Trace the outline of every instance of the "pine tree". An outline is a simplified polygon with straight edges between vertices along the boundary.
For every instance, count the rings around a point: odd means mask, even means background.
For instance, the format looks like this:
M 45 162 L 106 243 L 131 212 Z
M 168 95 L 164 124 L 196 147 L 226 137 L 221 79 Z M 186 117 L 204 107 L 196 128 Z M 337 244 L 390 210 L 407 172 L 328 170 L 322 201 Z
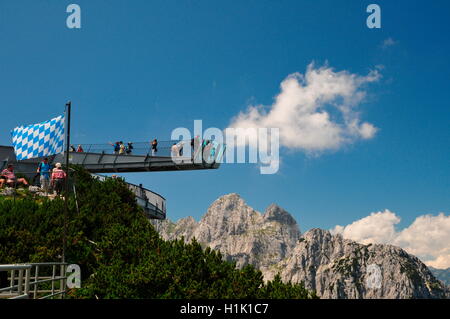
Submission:
M 238 270 L 235 263 L 224 261 L 220 252 L 204 248 L 194 240 L 187 244 L 183 240 L 163 241 L 136 203 L 134 195 L 120 179 L 97 180 L 81 168 L 76 168 L 74 176 L 79 206 L 78 212 L 73 196 L 69 201 L 68 232 L 66 257 L 69 263 L 80 264 L 82 272 L 82 288 L 70 294 L 75 298 L 169 298 L 174 299 L 217 298 L 310 298 L 316 296 L 306 290 L 302 284 L 283 283 L 278 275 L 272 282 L 264 283 L 262 273 L 250 265 Z M 62 200 L 37 199 L 30 196 L 16 200 L 0 196 L 0 263 L 39 262 L 58 261 L 62 253 L 63 215 L 64 204 Z

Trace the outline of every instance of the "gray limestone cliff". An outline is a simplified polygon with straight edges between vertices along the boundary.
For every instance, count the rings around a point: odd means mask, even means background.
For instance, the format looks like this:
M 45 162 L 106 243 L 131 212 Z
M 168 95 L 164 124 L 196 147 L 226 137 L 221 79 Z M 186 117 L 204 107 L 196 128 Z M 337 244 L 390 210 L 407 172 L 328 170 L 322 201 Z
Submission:
M 272 205 L 262 214 L 249 207 L 238 194 L 231 194 L 220 197 L 212 204 L 198 223 L 191 216 L 174 223 L 168 220 L 151 222 L 164 239 L 169 240 L 184 238 L 187 243 L 194 238 L 203 245 L 221 251 L 225 259 L 236 262 L 237 268 L 250 264 L 261 270 L 266 280 L 271 280 L 278 272 L 284 281 L 303 282 L 307 288 L 315 291 L 321 298 L 448 298 L 448 291 L 444 284 L 436 279 L 425 265 L 417 258 L 394 246 L 386 245 L 364 245 L 345 239 L 338 235 L 334 236 L 327 231 L 318 229 L 311 230 L 302 235 L 294 218 L 282 208 Z

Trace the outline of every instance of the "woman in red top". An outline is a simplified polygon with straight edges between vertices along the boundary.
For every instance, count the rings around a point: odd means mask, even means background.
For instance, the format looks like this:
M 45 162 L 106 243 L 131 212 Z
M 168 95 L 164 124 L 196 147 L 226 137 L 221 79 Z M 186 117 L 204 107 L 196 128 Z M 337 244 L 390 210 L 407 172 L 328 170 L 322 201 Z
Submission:
M 62 163 L 56 163 L 55 167 L 52 172 L 51 183 L 53 187 L 57 194 L 58 195 L 60 195 L 63 188 L 65 179 L 66 178 L 66 174 L 63 169 L 62 171 L 61 164 Z

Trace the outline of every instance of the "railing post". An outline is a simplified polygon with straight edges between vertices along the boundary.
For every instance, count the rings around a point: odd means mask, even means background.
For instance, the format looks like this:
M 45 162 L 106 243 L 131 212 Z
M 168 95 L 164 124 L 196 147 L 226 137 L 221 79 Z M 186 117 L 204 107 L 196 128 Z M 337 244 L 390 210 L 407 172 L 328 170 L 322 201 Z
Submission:
M 39 281 L 38 280 L 39 272 L 39 265 L 36 265 L 35 272 L 35 282 Z M 34 293 L 33 298 L 36 299 L 37 297 L 37 288 L 38 284 L 34 284 Z
M 21 295 L 22 295 L 23 289 L 23 269 L 19 269 L 18 271 L 19 275 L 18 280 L 18 294 Z
M 24 292 L 27 296 L 27 298 L 29 298 L 30 282 L 31 271 L 31 267 L 30 267 L 26 269 L 25 276 L 25 285 Z
M 65 264 L 61 264 L 60 267 L 60 276 L 62 279 L 60 281 L 60 299 L 62 299 L 64 298 L 64 294 L 63 291 L 65 291 L 65 280 L 64 278 L 66 274 L 65 271 Z
M 11 270 L 10 288 L 10 294 L 14 293 L 13 292 L 13 288 L 15 284 L 15 270 Z
M 52 294 L 54 294 L 55 286 L 55 276 L 56 270 L 56 266 L 55 263 L 52 267 L 52 282 L 51 280 L 52 286 L 51 284 L 52 288 L 51 288 L 52 290 Z

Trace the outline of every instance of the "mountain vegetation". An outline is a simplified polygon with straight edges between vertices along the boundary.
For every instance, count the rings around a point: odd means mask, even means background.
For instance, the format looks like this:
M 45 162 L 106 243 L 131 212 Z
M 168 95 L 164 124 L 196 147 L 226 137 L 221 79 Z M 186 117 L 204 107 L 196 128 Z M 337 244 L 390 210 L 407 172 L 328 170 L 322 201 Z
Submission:
M 203 246 L 220 251 L 227 260 L 234 261 L 239 268 L 251 265 L 262 271 L 265 280 L 273 280 L 278 273 L 283 282 L 303 283 L 308 290 L 315 291 L 318 296 L 325 299 L 375 299 L 448 298 L 450 291 L 444 284 L 435 278 L 426 265 L 417 258 L 397 246 L 378 244 L 362 244 L 346 239 L 339 235 L 332 235 L 329 231 L 315 228 L 302 233 L 295 219 L 284 209 L 274 204 L 261 213 L 249 206 L 239 194 L 232 193 L 222 196 L 213 202 L 198 223 L 193 217 L 183 218 L 174 223 L 169 220 L 151 221 L 164 240 L 184 239 L 187 243 L 194 239 Z
M 66 261 L 80 265 L 82 273 L 82 288 L 70 291 L 71 298 L 274 298 L 293 299 L 316 298 L 315 294 L 305 289 L 302 283 L 283 283 L 280 276 L 276 276 L 272 281 L 264 282 L 262 273 L 250 264 L 239 269 L 234 262 L 224 261 L 220 252 L 202 246 L 194 240 L 187 244 L 183 239 L 163 240 L 136 203 L 134 195 L 121 179 L 108 179 L 100 182 L 78 166 L 72 176 L 75 182 L 77 197 L 70 195 L 67 219 L 67 238 Z M 58 198 L 52 200 L 25 194 L 18 197 L 0 196 L 0 264 L 16 263 L 60 261 L 62 254 L 64 227 L 64 201 Z

